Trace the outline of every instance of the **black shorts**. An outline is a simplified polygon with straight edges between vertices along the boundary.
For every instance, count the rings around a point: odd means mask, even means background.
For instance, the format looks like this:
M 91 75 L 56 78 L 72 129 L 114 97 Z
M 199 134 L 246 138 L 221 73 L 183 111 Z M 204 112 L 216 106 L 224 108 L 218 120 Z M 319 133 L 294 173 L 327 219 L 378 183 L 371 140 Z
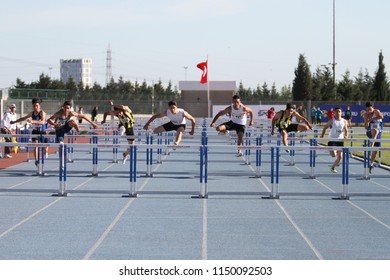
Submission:
M 37 141 L 40 143 L 43 143 L 44 142 L 44 138 L 43 135 L 47 133 L 43 130 L 33 129 L 31 133 L 33 135 L 39 135 L 38 138 L 34 137 L 31 138 L 32 142 Z
M 176 125 L 171 122 L 169 122 L 165 124 L 164 123 L 163 127 L 165 131 L 176 131 L 181 127 L 183 127 L 184 130 L 186 128 L 186 126 L 187 125 L 183 124 Z
M 342 141 L 329 141 L 328 144 L 328 146 L 342 146 L 340 147 L 344 146 L 344 142 Z
M 231 121 L 227 122 L 223 124 L 226 128 L 226 130 L 235 130 L 237 133 L 242 132 L 244 133 L 245 131 L 245 125 L 243 125 L 237 124 Z
M 129 127 L 131 128 L 126 128 L 125 131 L 126 136 L 134 136 L 134 131 L 133 127 Z M 134 141 L 134 137 L 130 137 L 132 138 L 127 138 L 128 141 Z
M 287 133 L 292 132 L 297 132 L 298 130 L 298 124 L 290 124 L 285 128 L 279 128 L 279 132 L 283 131 L 284 129 Z

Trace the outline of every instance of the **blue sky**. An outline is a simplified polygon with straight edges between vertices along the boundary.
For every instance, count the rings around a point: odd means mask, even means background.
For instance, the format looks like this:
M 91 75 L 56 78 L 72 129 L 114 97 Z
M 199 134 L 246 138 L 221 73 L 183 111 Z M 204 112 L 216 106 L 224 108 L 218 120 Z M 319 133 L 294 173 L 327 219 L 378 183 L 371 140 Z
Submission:
M 106 73 L 106 52 L 109 44 L 112 52 L 112 73 L 116 81 L 121 75 L 125 80 L 150 82 L 160 80 L 165 84 L 170 81 L 176 86 L 179 80 L 199 80 L 201 73 L 196 64 L 209 58 L 209 80 L 229 80 L 242 81 L 245 87 L 253 88 L 266 82 L 270 87 L 274 82 L 279 90 L 283 85 L 292 85 L 299 55 L 304 53 L 313 73 L 317 66 L 333 62 L 333 0 L 137 0 L 51 1 L 41 0 L 29 1 L 25 0 L 13 1 L 5 0 L 0 11 L 0 88 L 12 87 L 17 77 L 28 83 L 38 80 L 40 74 L 44 73 L 54 78 L 59 78 L 59 59 L 93 58 L 93 80 L 104 86 Z M 390 39 L 388 35 L 390 2 L 381 0 L 336 0 L 336 80 L 348 69 L 354 78 L 361 69 L 373 76 L 378 67 L 378 54 L 382 49 L 386 66 L 390 67 Z

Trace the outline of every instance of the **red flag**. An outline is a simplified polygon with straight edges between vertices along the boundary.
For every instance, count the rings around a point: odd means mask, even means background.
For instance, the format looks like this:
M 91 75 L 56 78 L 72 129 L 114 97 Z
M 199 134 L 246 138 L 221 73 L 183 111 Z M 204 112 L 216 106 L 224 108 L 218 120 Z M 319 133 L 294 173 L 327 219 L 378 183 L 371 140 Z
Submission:
M 202 63 L 197 64 L 197 67 L 203 71 L 201 78 L 200 83 L 204 84 L 207 83 L 208 77 L 208 69 L 207 60 L 204 62 L 200 62 Z

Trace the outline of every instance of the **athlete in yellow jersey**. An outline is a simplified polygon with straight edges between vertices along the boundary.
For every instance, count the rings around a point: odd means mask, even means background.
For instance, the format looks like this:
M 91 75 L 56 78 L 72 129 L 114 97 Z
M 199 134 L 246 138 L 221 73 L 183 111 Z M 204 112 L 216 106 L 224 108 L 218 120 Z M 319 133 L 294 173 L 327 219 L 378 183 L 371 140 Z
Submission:
M 125 105 L 115 104 L 111 101 L 108 103 L 113 107 L 113 111 L 108 111 L 104 113 L 103 120 L 100 124 L 104 124 L 106 122 L 106 118 L 109 114 L 110 115 L 116 116 L 119 120 L 119 124 L 118 128 L 122 126 L 125 128 L 125 134 L 128 136 L 132 136 L 127 139 L 129 144 L 133 144 L 134 140 L 134 128 L 133 130 L 134 123 L 134 119 L 132 114 L 132 110 L 127 106 Z M 123 154 L 123 164 L 125 164 L 130 152 L 130 151 L 129 147 Z
M 309 129 L 312 130 L 312 126 L 305 118 L 295 111 L 295 106 L 288 103 L 285 110 L 282 110 L 275 114 L 274 118 L 272 120 L 272 126 L 271 135 L 274 135 L 274 129 L 276 125 L 282 137 L 282 141 L 285 146 L 289 146 L 288 145 L 287 137 L 289 132 L 300 132 L 305 131 Z M 299 123 L 292 123 L 292 118 L 295 117 L 297 121 L 303 121 Z M 290 150 L 285 150 L 288 152 Z

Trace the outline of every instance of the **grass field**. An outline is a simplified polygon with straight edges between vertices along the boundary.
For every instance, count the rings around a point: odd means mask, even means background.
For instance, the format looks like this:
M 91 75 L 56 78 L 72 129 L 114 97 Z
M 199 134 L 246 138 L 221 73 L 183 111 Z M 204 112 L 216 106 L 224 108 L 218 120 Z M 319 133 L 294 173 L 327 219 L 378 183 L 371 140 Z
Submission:
M 390 151 L 383 151 L 380 156 L 381 156 L 380 162 L 385 165 L 390 166 Z M 390 139 L 390 132 L 388 129 L 384 129 L 386 130 L 382 132 L 382 139 Z M 362 132 L 357 136 L 353 136 L 353 138 L 357 139 L 369 139 L 365 136 L 364 136 Z M 361 157 L 365 156 L 363 152 L 353 151 L 353 155 L 360 157 Z M 353 142 L 352 146 L 358 147 L 363 145 L 363 140 L 362 142 L 358 141 L 360 142 Z M 382 142 L 382 147 L 390 147 L 390 142 Z M 327 145 L 327 142 L 322 142 L 322 141 L 318 144 Z M 376 161 L 378 161 L 378 157 L 377 155 Z M 346 146 L 350 144 L 349 143 L 344 145 Z
M 384 151 L 382 152 L 381 153 L 381 164 L 383 164 L 389 166 L 390 166 L 390 151 Z M 382 133 L 382 139 L 390 139 L 390 132 L 387 130 Z M 382 145 L 382 147 L 390 147 L 390 142 L 383 142 Z M 353 152 L 354 155 L 363 157 L 363 152 L 355 152 L 357 151 Z M 362 136 L 358 136 L 354 138 L 360 138 L 367 139 L 367 137 Z M 356 145 L 360 145 L 360 142 L 359 144 L 355 143 L 353 144 Z M 378 161 L 378 157 L 377 155 L 377 159 Z

